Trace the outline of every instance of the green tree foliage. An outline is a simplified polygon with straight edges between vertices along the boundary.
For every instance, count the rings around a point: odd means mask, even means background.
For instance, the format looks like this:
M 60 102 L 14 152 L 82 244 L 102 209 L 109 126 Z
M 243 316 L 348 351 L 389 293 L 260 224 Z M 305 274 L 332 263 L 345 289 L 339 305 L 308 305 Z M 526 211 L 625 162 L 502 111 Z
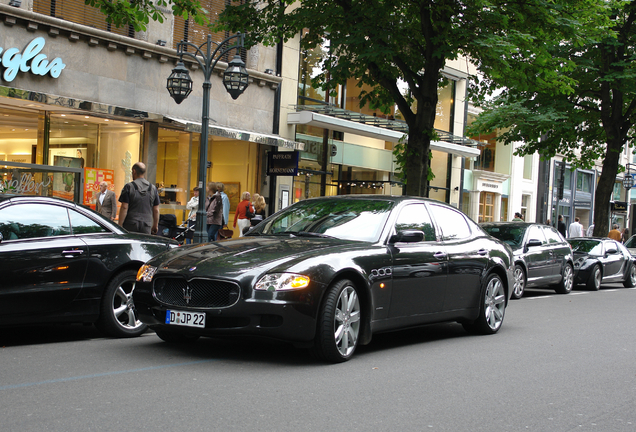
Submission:
M 546 159 L 560 153 L 574 166 L 591 168 L 595 161 L 602 160 L 603 168 L 595 193 L 594 235 L 606 236 L 609 230 L 609 208 L 616 176 L 622 168 L 619 164 L 620 154 L 633 138 L 636 109 L 636 26 L 636 3 L 629 1 L 592 1 L 585 7 L 576 8 L 562 0 L 555 6 L 554 13 L 562 24 L 557 30 L 561 37 L 549 37 L 540 33 L 527 44 L 527 51 L 502 55 L 500 61 L 479 65 L 485 74 L 475 87 L 475 99 L 485 110 L 471 127 L 474 132 L 502 129 L 507 131 L 499 138 L 508 143 L 523 140 L 524 146 L 517 152 L 521 155 L 538 152 Z M 486 95 L 499 88 L 502 92 L 493 100 L 488 100 Z
M 322 73 L 313 78 L 313 84 L 329 92 L 353 77 L 373 88 L 362 95 L 361 103 L 386 108 L 396 106 L 408 125 L 409 137 L 402 149 L 403 172 L 406 177 L 408 195 L 426 196 L 429 178 L 430 142 L 435 139 L 434 126 L 439 87 L 445 83 L 441 71 L 448 60 L 455 59 L 461 54 L 484 59 L 484 64 L 500 64 L 501 56 L 536 48 L 533 43 L 537 31 L 549 34 L 563 25 L 561 17 L 554 12 L 553 1 L 527 0 L 520 2 L 481 0 L 386 0 L 382 1 L 354 0 L 246 0 L 241 4 L 230 4 L 220 18 L 221 27 L 234 31 L 247 32 L 250 44 L 259 42 L 270 45 L 296 37 L 306 29 L 301 42 L 303 50 L 328 42 L 329 48 L 322 63 Z M 548 71 L 558 63 L 544 49 L 538 52 Z M 551 85 L 561 77 L 556 75 L 544 77 Z M 408 91 L 402 91 L 401 83 L 407 83 Z M 522 76 L 524 71 L 518 70 L 511 73 Z M 500 70 L 493 66 L 492 71 Z
M 118 27 L 126 25 L 132 25 L 136 31 L 146 31 L 150 19 L 163 23 L 165 17 L 163 11 L 170 7 L 175 16 L 181 16 L 185 19 L 192 18 L 197 24 L 204 25 L 209 24 L 209 20 L 206 15 L 199 1 L 187 0 L 85 0 L 85 4 L 91 6 L 98 8 L 106 17 L 106 21 Z

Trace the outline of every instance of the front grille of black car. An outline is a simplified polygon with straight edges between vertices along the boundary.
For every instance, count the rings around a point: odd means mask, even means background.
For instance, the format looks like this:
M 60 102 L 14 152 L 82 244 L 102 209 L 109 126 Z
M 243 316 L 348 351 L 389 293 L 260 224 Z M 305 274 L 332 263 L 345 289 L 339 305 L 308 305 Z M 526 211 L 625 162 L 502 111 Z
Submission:
M 240 293 L 240 287 L 235 283 L 223 281 L 206 279 L 195 279 L 188 281 L 182 278 L 159 278 L 154 281 L 154 295 L 158 301 L 167 305 L 181 307 L 205 308 L 218 307 L 226 307 L 231 306 L 238 301 Z

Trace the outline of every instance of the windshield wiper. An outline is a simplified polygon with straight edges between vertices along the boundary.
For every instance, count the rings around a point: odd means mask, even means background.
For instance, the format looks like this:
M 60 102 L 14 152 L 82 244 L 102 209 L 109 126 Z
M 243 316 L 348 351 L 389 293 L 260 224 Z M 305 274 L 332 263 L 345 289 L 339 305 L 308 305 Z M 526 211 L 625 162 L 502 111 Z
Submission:
M 297 236 L 302 237 L 302 236 L 306 237 L 310 237 L 331 238 L 336 238 L 322 233 L 311 232 L 305 231 L 298 231 L 296 232 L 289 232 L 287 233 L 293 236 Z

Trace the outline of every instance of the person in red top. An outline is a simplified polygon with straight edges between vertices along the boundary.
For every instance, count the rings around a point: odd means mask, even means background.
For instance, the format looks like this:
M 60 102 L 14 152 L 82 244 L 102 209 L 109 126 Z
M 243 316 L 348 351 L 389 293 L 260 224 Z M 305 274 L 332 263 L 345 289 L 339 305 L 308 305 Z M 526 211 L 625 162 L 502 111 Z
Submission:
M 250 218 L 254 213 L 254 209 L 250 201 L 251 196 L 249 192 L 245 191 L 241 196 L 241 202 L 237 206 L 234 219 L 233 227 L 236 228 L 238 221 L 239 237 L 243 237 L 243 230 L 250 227 Z M 247 214 L 249 211 L 250 215 Z

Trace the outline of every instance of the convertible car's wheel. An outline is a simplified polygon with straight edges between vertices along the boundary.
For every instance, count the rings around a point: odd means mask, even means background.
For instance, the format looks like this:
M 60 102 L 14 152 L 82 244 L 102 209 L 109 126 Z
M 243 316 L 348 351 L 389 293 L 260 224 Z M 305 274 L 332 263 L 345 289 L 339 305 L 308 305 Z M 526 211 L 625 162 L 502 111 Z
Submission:
M 325 300 L 318 317 L 316 336 L 313 349 L 315 354 L 321 359 L 333 362 L 345 362 L 353 355 L 358 343 L 361 320 L 361 310 L 359 297 L 355 285 L 349 280 L 341 280 L 332 285 L 327 292 Z
M 600 288 L 601 283 L 602 279 L 602 275 L 600 266 L 598 265 L 599 264 L 595 265 L 591 272 L 591 274 L 588 280 L 586 285 L 588 289 L 596 291 L 598 291 Z
M 523 269 L 520 265 L 516 265 L 514 271 L 514 286 L 512 296 L 513 299 L 518 299 L 522 297 L 524 293 L 526 282 L 526 277 L 525 273 Z
M 573 287 L 573 278 L 574 280 L 573 272 L 573 268 L 570 263 L 566 263 L 563 270 L 562 275 L 562 279 L 556 287 L 555 292 L 559 294 L 566 294 L 570 293 Z
M 181 333 L 168 331 L 158 329 L 154 329 L 158 337 L 167 343 L 180 344 L 190 343 L 196 341 L 200 337 L 197 335 L 189 335 Z
M 626 278 L 623 283 L 624 287 L 631 288 L 635 287 L 636 285 L 636 267 L 634 263 L 631 263 Z
M 464 328 L 471 333 L 486 334 L 494 334 L 499 330 L 503 322 L 506 305 L 506 296 L 504 287 L 501 279 L 497 274 L 493 273 L 488 276 L 484 282 L 482 290 L 482 299 L 478 318 L 473 323 L 463 323 Z
M 104 291 L 101 302 L 99 319 L 95 324 L 102 331 L 112 337 L 136 337 L 141 335 L 147 330 L 147 326 L 138 320 L 132 297 L 132 292 L 135 285 L 137 272 L 133 270 L 129 270 L 118 273 L 114 276 Z

